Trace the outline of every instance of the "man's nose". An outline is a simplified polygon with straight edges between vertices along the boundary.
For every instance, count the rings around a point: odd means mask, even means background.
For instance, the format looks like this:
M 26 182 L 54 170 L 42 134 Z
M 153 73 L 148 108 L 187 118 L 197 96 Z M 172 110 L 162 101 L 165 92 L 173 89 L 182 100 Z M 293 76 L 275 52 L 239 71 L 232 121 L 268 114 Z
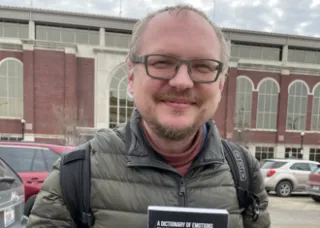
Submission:
M 188 71 L 188 67 L 185 65 L 181 65 L 179 69 L 174 78 L 173 78 L 169 81 L 169 85 L 176 88 L 177 90 L 181 90 L 182 91 L 186 89 L 192 88 L 194 86 L 194 82 L 191 79 Z

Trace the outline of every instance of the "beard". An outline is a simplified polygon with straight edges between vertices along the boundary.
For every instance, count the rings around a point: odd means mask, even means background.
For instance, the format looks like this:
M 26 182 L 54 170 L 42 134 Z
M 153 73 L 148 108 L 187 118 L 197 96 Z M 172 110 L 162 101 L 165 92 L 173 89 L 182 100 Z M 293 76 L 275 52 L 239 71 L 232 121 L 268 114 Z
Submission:
M 156 134 L 161 138 L 162 138 L 169 141 L 180 141 L 191 136 L 196 133 L 201 125 L 200 123 L 200 125 L 195 122 L 191 125 L 180 129 L 175 128 L 161 124 L 156 118 L 148 117 L 141 115 L 144 120 L 153 131 Z
M 193 135 L 197 133 L 199 129 L 205 121 L 204 118 L 205 110 L 201 110 L 192 124 L 189 125 L 182 128 L 178 128 L 171 126 L 167 126 L 163 124 L 158 120 L 156 116 L 152 116 L 149 111 L 140 113 L 143 119 L 157 136 L 169 141 L 180 141 Z M 154 99 L 155 103 L 159 103 L 168 101 L 176 99 L 183 99 L 196 105 L 200 107 L 202 103 L 200 99 L 192 95 L 190 91 L 177 92 L 176 90 L 170 90 L 162 93 L 158 93 L 154 95 Z M 182 115 L 182 112 L 178 110 L 172 112 L 172 114 L 177 116 Z

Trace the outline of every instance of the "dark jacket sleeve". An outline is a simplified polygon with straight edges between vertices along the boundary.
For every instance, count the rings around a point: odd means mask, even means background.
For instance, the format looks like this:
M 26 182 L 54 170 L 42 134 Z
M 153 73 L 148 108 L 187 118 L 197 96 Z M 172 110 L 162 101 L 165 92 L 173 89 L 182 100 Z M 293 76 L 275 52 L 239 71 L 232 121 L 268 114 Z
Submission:
M 249 213 L 245 214 L 243 219 L 244 221 L 244 228 L 267 228 L 271 227 L 271 222 L 270 215 L 268 211 L 268 206 L 269 202 L 268 195 L 265 189 L 264 181 L 264 177 L 262 175 L 260 168 L 260 164 L 256 158 L 249 152 L 248 153 L 249 167 L 251 170 L 253 174 L 252 179 L 253 189 L 253 193 L 259 198 L 260 202 L 260 215 L 257 221 L 252 221 L 252 215 Z
M 33 207 L 27 224 L 27 228 L 49 228 L 55 227 L 64 228 L 71 227 L 71 223 L 72 225 L 70 214 L 63 202 L 60 185 L 60 170 L 59 172 L 60 164 L 60 158 L 55 163 L 52 170 L 46 179 L 38 195 L 37 196 Z

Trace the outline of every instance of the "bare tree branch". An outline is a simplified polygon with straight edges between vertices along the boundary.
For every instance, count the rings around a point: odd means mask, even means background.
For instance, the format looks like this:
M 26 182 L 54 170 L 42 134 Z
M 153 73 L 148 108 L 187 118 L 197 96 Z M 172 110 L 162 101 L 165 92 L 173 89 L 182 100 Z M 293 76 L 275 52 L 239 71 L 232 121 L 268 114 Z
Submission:
M 52 110 L 56 118 L 56 127 L 58 132 L 63 135 L 63 137 L 62 144 L 67 145 L 78 145 L 85 141 L 84 137 L 82 137 L 78 129 L 78 123 L 84 121 L 80 121 L 84 119 L 84 114 L 83 109 L 78 110 L 76 106 L 74 105 L 53 105 Z

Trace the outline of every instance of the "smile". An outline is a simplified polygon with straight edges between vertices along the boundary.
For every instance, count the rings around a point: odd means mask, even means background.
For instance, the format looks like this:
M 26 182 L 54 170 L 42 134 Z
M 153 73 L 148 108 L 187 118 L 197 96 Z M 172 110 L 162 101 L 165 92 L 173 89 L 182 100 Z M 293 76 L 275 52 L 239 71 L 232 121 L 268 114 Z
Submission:
M 194 102 L 183 100 L 167 100 L 169 101 L 164 101 L 162 102 L 169 106 L 173 108 L 187 108 L 195 104 Z

